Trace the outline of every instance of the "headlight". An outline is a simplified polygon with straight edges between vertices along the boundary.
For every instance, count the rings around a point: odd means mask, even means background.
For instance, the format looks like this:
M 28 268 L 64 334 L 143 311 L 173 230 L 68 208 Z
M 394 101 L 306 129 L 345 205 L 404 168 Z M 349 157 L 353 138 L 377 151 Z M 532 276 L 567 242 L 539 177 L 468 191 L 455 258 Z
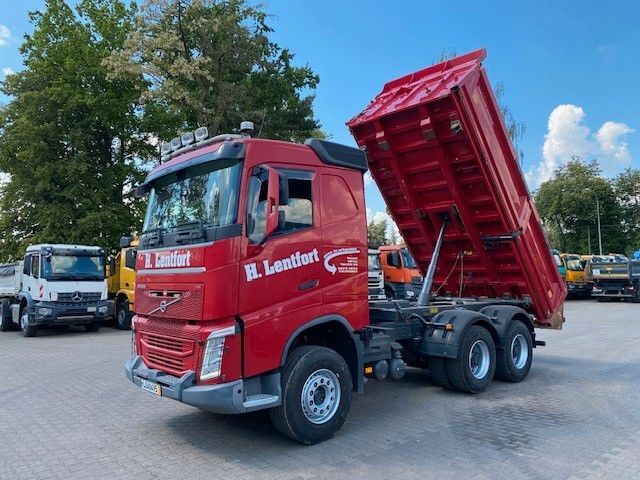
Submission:
M 203 380 L 214 378 L 220 376 L 225 337 L 236 333 L 236 325 L 219 330 L 215 330 L 211 332 L 207 340 L 202 360 L 202 366 L 200 374 L 200 379 Z
M 415 296 L 415 293 L 414 292 L 409 290 L 409 291 L 406 292 L 407 297 L 411 297 Z
M 53 309 L 51 308 L 43 307 L 39 307 L 38 310 L 39 315 L 44 316 L 48 316 L 52 314 L 53 313 Z
M 102 305 L 97 307 L 97 313 L 102 314 L 106 314 L 108 310 L 108 308 L 106 305 Z

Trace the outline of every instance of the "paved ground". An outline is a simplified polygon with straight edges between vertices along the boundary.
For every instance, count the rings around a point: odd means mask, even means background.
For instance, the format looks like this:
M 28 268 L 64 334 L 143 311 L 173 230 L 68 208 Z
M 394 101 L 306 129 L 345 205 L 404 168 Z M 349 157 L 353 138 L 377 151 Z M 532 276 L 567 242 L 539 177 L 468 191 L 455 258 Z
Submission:
M 640 478 L 640 305 L 575 301 L 566 303 L 566 328 L 560 332 L 544 332 L 538 337 L 547 341 L 549 346 L 536 350 L 530 377 L 518 386 L 497 382 L 485 393 L 477 396 L 449 393 L 431 384 L 426 373 L 412 370 L 401 383 L 369 381 L 364 395 L 356 396 L 349 421 L 332 441 L 304 448 L 277 435 L 264 412 L 238 417 L 213 415 L 169 400 L 153 397 L 125 380 L 122 366 L 130 352 L 130 333 L 106 328 L 93 335 L 80 330 L 43 332 L 38 338 L 24 339 L 14 332 L 0 334 L 0 479 L 90 478 L 135 479 L 157 478 L 312 479 L 318 478 L 419 479 L 429 478 L 518 479 L 544 478 L 563 479 Z

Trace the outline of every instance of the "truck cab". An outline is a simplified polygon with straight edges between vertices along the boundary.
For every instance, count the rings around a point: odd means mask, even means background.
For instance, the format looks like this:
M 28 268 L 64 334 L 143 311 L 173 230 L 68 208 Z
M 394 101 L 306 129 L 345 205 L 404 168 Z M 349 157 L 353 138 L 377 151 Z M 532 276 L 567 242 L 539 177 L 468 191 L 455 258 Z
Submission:
M 368 249 L 368 284 L 369 300 L 381 300 L 386 299 L 383 274 L 380 256 L 380 251 L 376 249 Z
M 560 255 L 565 271 L 564 279 L 567 285 L 568 296 L 588 297 L 591 293 L 592 285 L 588 283 L 585 270 L 586 266 L 586 261 L 582 260 L 581 255 L 566 253 L 559 254 Z
M 13 292 L 5 292 L 3 300 L 3 328 L 8 329 L 17 325 L 25 337 L 35 336 L 39 328 L 43 326 L 72 325 L 84 325 L 87 331 L 97 331 L 100 327 L 100 323 L 107 315 L 107 285 L 105 277 L 105 253 L 100 247 L 79 245 L 41 244 L 28 247 L 24 259 L 13 267 Z
M 109 301 L 109 314 L 115 318 L 115 324 L 116 328 L 123 330 L 129 329 L 135 308 L 135 270 L 137 251 L 139 239 L 132 237 L 122 237 L 120 244 L 121 249 L 114 257 L 110 257 L 107 266 L 108 297 Z
M 423 278 L 414 259 L 406 246 L 396 245 L 380 246 L 381 260 L 384 274 L 385 290 L 387 297 L 401 299 L 416 299 L 420 291 Z

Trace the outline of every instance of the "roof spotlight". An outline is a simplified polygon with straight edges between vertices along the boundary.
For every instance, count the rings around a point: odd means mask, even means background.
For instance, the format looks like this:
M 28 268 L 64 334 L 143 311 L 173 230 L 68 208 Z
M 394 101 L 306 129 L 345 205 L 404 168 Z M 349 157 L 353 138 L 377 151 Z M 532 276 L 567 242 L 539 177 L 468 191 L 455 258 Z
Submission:
M 192 144 L 195 140 L 194 133 L 192 132 L 186 132 L 181 135 L 181 140 L 183 145 L 188 145 Z
M 171 144 L 167 142 L 163 142 L 161 146 L 161 155 L 162 157 L 170 155 L 172 150 L 171 148 Z
M 195 135 L 195 142 L 199 142 L 208 138 L 209 134 L 208 128 L 203 126 L 196 129 L 194 133 Z
M 182 146 L 181 139 L 180 137 L 175 137 L 170 141 L 172 151 L 177 151 Z

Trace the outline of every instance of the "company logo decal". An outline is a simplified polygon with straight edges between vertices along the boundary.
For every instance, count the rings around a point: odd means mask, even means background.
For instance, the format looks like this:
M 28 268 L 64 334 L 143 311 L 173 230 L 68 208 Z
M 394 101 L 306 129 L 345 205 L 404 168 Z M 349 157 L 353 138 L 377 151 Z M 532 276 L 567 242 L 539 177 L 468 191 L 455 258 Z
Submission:
M 304 253 L 297 251 L 290 256 L 273 261 L 266 259 L 259 262 L 254 262 L 244 265 L 247 282 L 256 280 L 265 276 L 269 276 L 290 270 L 304 267 L 319 262 L 319 254 L 316 247 L 312 251 Z M 355 247 L 346 247 L 329 251 L 324 255 L 323 262 L 324 268 L 333 275 L 337 273 L 344 274 L 354 274 L 358 273 L 359 249 Z
M 79 302 L 82 300 L 82 296 L 81 292 L 77 291 L 76 291 L 72 293 L 71 299 L 75 302 Z
M 283 272 L 288 270 L 295 269 L 314 263 L 319 262 L 318 250 L 315 248 L 307 253 L 302 253 L 298 251 L 288 257 L 277 260 L 272 263 L 267 259 L 262 261 L 262 272 L 257 261 L 244 265 L 247 281 L 252 281 L 264 276 L 268 276 Z
M 333 275 L 336 273 L 340 273 L 353 274 L 358 273 L 358 259 L 359 249 L 354 247 L 347 247 L 333 250 L 325 254 L 324 261 L 324 268 Z M 344 258 L 338 258 L 340 257 L 346 257 Z
M 191 256 L 192 252 L 189 250 L 185 252 L 176 251 L 149 253 L 144 254 L 144 268 L 148 269 L 155 268 L 159 269 L 164 268 L 178 268 L 191 266 Z

